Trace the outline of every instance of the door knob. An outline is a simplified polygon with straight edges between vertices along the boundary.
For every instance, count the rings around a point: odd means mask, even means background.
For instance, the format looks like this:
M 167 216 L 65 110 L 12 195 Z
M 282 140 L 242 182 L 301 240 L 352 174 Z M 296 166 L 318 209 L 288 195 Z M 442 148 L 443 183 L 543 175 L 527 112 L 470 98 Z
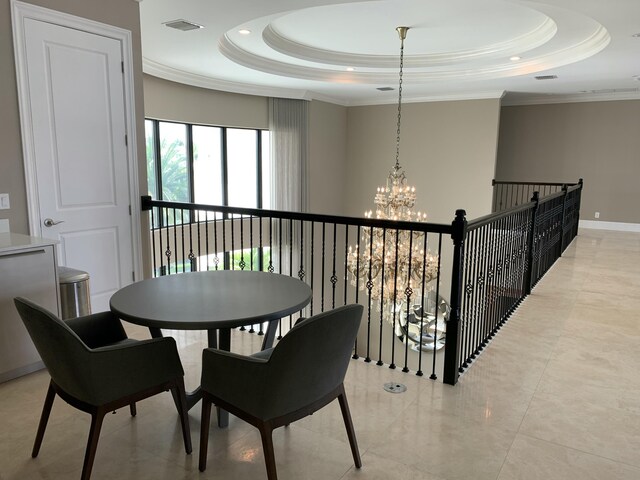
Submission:
M 50 218 L 46 218 L 43 223 L 45 227 L 51 227 L 58 224 L 65 222 L 63 221 L 54 221 L 54 220 Z

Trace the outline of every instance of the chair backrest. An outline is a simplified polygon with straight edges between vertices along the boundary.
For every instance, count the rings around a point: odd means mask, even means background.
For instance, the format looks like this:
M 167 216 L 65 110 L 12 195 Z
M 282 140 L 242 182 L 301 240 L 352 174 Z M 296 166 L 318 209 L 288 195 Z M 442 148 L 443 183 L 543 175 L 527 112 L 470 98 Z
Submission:
M 55 383 L 65 391 L 80 400 L 86 400 L 91 383 L 87 377 L 87 358 L 90 350 L 82 341 L 67 325 L 51 312 L 24 298 L 16 297 L 14 302 L 26 328 L 51 377 Z
M 364 308 L 360 305 L 354 304 L 337 308 L 308 318 L 294 326 L 275 347 L 269 361 L 269 370 L 267 382 L 269 392 L 268 398 L 259 399 L 262 405 L 260 414 L 261 418 L 272 418 L 293 411 L 310 404 L 328 394 L 342 383 L 347 370 Z

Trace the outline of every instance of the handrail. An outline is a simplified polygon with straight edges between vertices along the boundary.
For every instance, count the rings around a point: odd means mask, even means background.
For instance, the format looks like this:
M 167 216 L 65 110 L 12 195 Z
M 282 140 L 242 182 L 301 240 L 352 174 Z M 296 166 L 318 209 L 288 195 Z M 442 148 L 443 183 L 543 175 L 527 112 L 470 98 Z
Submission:
M 153 207 L 158 207 L 191 210 L 214 210 L 221 213 L 230 214 L 236 214 L 266 218 L 313 221 L 320 223 L 334 223 L 340 225 L 350 225 L 402 230 L 421 231 L 425 232 L 450 234 L 452 230 L 452 225 L 426 222 L 416 222 L 385 220 L 371 218 L 342 216 L 275 210 L 224 206 L 183 202 L 174 202 L 158 200 L 153 200 L 148 196 L 142 196 L 142 211 L 149 210 Z
M 544 186 L 559 186 L 561 187 L 565 185 L 570 186 L 574 186 L 579 185 L 579 181 L 578 183 L 563 182 L 565 183 L 551 182 L 530 182 L 508 181 L 500 181 L 493 179 L 492 182 L 492 186 L 499 185 L 497 184 L 504 185 L 521 185 Z
M 496 213 L 492 213 L 478 218 L 473 220 L 468 221 L 467 226 L 467 231 L 476 229 L 500 219 L 505 218 L 516 213 L 533 208 L 536 202 L 532 202 L 534 201 L 517 206 L 509 208 L 511 209 L 506 210 Z

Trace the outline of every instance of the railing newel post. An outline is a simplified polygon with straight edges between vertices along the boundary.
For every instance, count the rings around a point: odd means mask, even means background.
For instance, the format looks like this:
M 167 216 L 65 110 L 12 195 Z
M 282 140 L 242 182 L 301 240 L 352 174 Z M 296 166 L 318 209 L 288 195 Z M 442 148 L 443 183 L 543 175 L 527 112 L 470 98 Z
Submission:
M 567 184 L 563 184 L 562 189 L 564 193 L 562 207 L 561 225 L 560 238 L 560 245 L 559 252 L 557 257 L 559 258 L 561 257 L 565 247 L 565 236 L 564 234 L 565 230 L 566 214 L 566 210 L 568 194 L 568 188 Z
M 526 296 L 531 294 L 532 277 L 533 273 L 534 248 L 534 235 L 536 227 L 537 214 L 539 203 L 539 192 L 534 190 L 531 201 L 535 203 L 531 213 L 531 223 L 527 238 L 527 259 L 526 272 L 524 278 L 525 284 L 523 289 Z
M 445 344 L 445 353 L 443 382 L 450 385 L 454 385 L 458 382 L 461 350 L 461 326 L 460 322 L 462 297 L 462 261 L 464 254 L 464 243 L 466 235 L 466 229 L 467 223 L 465 210 L 459 208 L 452 223 L 452 238 L 454 245 L 450 305 L 450 313 L 449 320 L 446 327 L 447 331 L 447 340 Z

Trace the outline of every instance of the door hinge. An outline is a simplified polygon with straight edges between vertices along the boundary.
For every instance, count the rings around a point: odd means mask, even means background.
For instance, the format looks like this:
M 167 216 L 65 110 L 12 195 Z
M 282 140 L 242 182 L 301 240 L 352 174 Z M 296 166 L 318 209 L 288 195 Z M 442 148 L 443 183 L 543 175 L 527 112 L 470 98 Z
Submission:
M 128 146 L 128 136 L 129 135 L 125 134 L 125 146 Z
M 130 217 L 132 214 L 132 212 L 131 205 L 128 206 L 129 212 Z
M 124 75 L 124 61 L 121 61 L 121 70 Z
M 132 271 L 132 281 L 135 282 L 135 273 L 136 272 Z

